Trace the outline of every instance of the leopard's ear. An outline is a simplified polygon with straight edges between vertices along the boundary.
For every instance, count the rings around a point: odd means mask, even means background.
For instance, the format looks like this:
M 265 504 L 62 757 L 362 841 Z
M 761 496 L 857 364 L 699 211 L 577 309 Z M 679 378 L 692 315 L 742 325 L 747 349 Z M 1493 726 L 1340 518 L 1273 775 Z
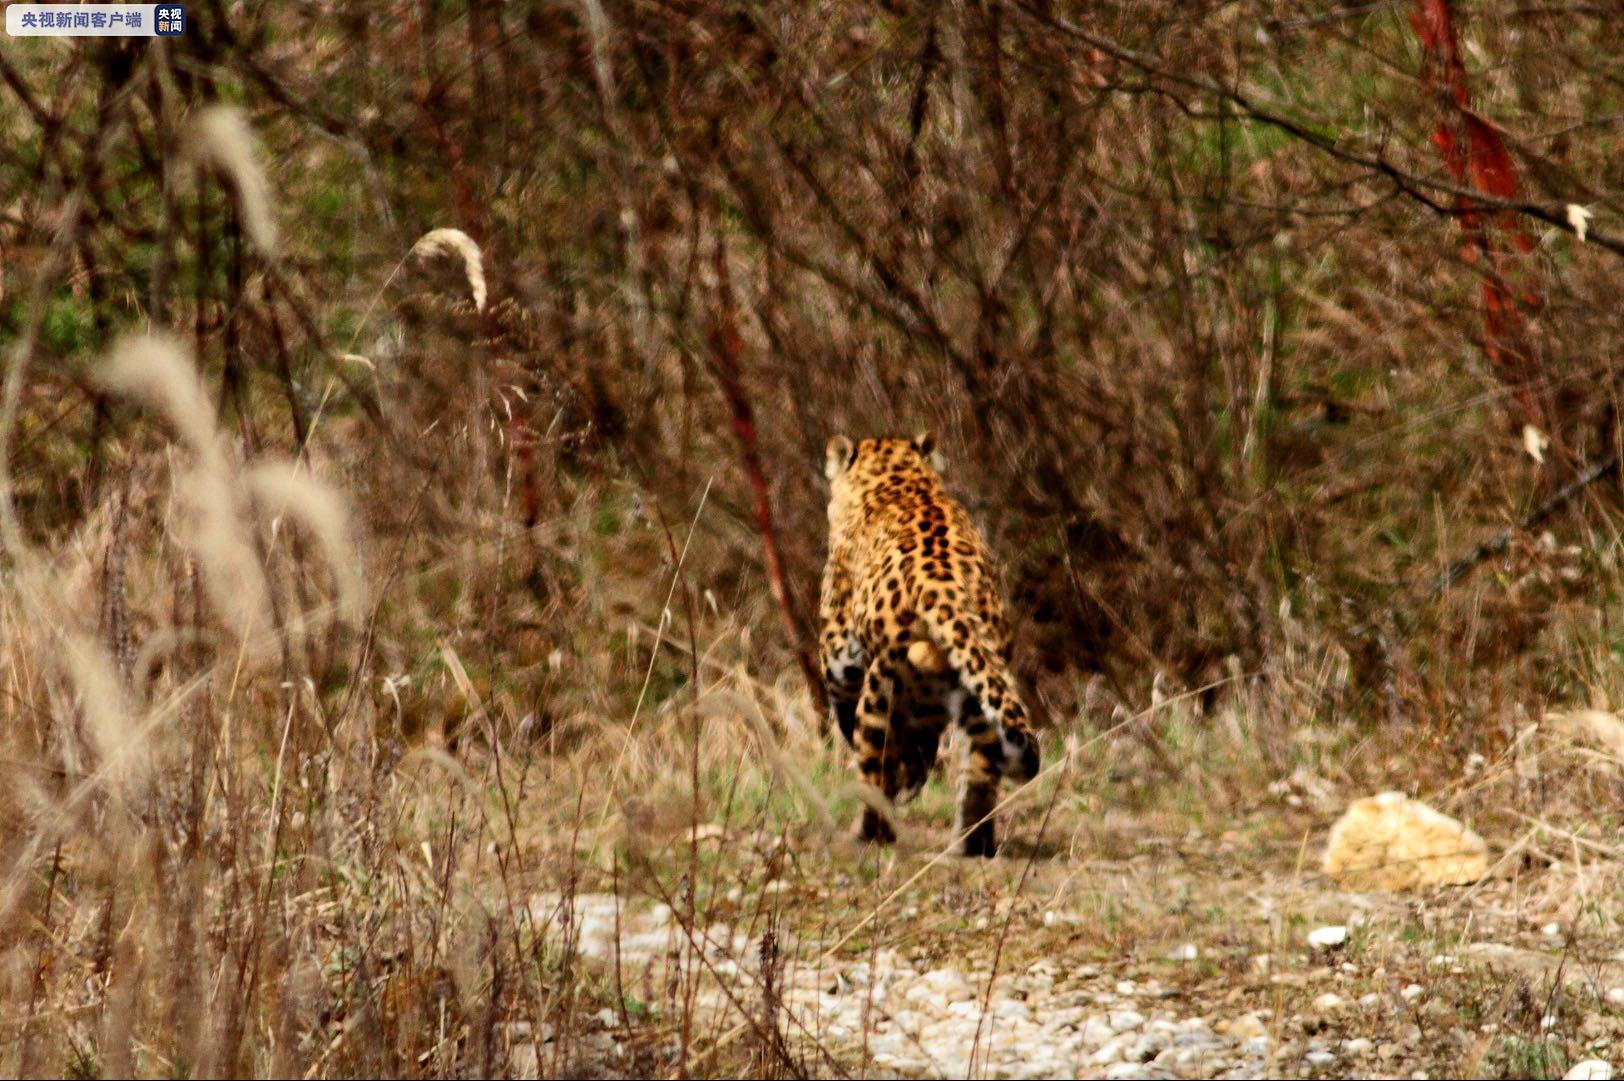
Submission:
M 934 432 L 930 430 L 925 430 L 916 435 L 911 441 L 914 448 L 922 458 L 930 459 L 936 445 L 936 437 Z
M 831 481 L 841 474 L 854 462 L 855 449 L 851 440 L 844 435 L 834 435 L 826 445 L 825 475 Z

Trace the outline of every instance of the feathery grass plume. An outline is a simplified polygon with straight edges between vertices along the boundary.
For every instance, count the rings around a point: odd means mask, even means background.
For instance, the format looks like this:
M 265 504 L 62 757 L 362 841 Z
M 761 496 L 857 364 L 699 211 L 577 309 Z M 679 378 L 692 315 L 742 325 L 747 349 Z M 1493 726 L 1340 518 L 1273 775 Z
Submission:
M 230 630 L 252 641 L 268 628 L 268 591 L 261 566 L 246 527 L 247 515 L 232 459 L 217 430 L 215 412 L 183 346 L 171 336 L 144 333 L 121 338 L 96 374 L 104 387 L 146 404 L 166 416 L 184 443 L 197 457 L 197 467 L 181 478 L 180 489 L 191 509 L 189 546 L 198 559 L 212 606 Z
M 115 785 L 120 786 L 142 775 L 146 761 L 146 746 L 134 723 L 130 703 L 110 658 L 98 644 L 83 634 L 64 633 L 65 668 L 82 701 L 82 711 L 88 733 L 98 756 L 97 769 Z
M 242 110 L 234 106 L 216 104 L 202 109 L 192 118 L 186 154 L 194 160 L 211 164 L 229 179 L 234 188 L 244 230 L 255 245 L 266 255 L 274 255 L 276 246 L 276 232 L 270 211 L 269 188 L 262 169 L 256 141 Z
M 410 254 L 426 257 L 439 254 L 460 256 L 477 311 L 483 311 L 487 300 L 487 290 L 480 249 L 476 243 L 463 231 L 453 228 L 437 228 L 425 234 L 413 245 Z
M 347 504 L 336 491 L 291 461 L 268 461 L 251 466 L 245 475 L 249 490 L 265 512 L 273 517 L 286 516 L 295 520 L 313 536 L 333 571 L 338 588 L 340 611 L 351 623 L 360 623 L 363 610 L 362 583 Z
M 205 644 L 211 641 L 210 636 L 200 628 L 159 627 L 145 637 L 136 653 L 130 669 L 130 684 L 143 696 L 150 694 L 150 685 L 170 656 L 183 647 Z
M 237 478 L 231 471 L 204 464 L 181 477 L 178 486 L 191 511 L 185 543 L 198 560 L 208 601 L 227 628 L 245 642 L 263 641 L 269 626 L 269 591 L 260 559 L 246 527 L 248 518 Z
M 216 466 L 223 464 L 223 450 L 218 441 L 215 412 L 183 344 L 175 337 L 161 333 L 132 334 L 118 340 L 96 374 L 103 388 L 143 403 L 166 416 L 183 442 L 204 461 Z

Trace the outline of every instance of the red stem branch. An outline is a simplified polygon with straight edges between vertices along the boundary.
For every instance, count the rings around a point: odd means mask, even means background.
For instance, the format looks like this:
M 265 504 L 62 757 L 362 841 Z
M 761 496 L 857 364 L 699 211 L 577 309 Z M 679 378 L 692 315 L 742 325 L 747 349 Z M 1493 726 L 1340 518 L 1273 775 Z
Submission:
M 766 574 L 819 718 L 827 714 L 827 701 L 811 637 L 800 616 L 787 578 L 773 515 L 771 493 L 759 451 L 753 405 L 742 383 L 740 361 L 743 349 L 723 236 L 718 228 L 713 255 L 716 305 L 708 342 L 712 370 L 730 409 L 732 430 L 738 446 L 741 464 L 751 490 L 756 530 L 763 549 Z

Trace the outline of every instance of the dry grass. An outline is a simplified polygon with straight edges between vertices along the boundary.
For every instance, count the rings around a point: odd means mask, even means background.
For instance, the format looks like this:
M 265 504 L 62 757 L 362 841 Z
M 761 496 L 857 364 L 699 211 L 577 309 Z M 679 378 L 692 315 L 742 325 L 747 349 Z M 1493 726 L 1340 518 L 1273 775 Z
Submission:
M 541 662 L 549 680 L 568 680 L 574 709 L 545 719 L 447 643 L 434 668 L 330 686 L 237 668 L 233 649 L 201 664 L 198 650 L 177 650 L 148 685 L 146 706 L 124 702 L 113 662 L 98 652 L 68 653 L 57 672 L 48 635 L 8 634 L 7 669 L 42 721 L 11 732 L 13 821 L 30 823 L 7 842 L 9 911 L 34 915 L 6 940 L 18 1070 L 104 1072 L 130 1062 L 139 1073 L 634 1073 L 682 1068 L 705 1074 L 863 1072 L 863 1040 L 820 1014 L 814 991 L 895 953 L 970 973 L 1000 995 L 1040 960 L 1057 971 L 1060 988 L 1159 978 L 1192 1010 L 1291 1016 L 1327 988 L 1299 939 L 1313 923 L 1360 919 L 1353 961 L 1362 975 L 1330 984 L 1350 1002 L 1393 979 L 1420 984 L 1435 1024 L 1500 1025 L 1505 1039 L 1480 1048 L 1479 1068 L 1508 1073 L 1582 1053 L 1582 1035 L 1556 1045 L 1514 994 L 1483 1010 L 1476 985 L 1512 963 L 1529 996 L 1570 996 L 1574 1019 L 1593 1012 L 1562 960 L 1604 990 L 1623 915 L 1615 905 L 1624 854 L 1584 806 L 1617 806 L 1624 775 L 1605 751 L 1552 729 L 1450 781 L 1434 772 L 1421 793 L 1483 830 L 1501 861 L 1488 884 L 1432 895 L 1424 928 L 1402 899 L 1344 894 L 1308 871 L 1342 802 L 1407 767 L 1403 740 L 1356 739 L 1320 718 L 1314 663 L 1225 685 L 1211 710 L 1192 695 L 1051 736 L 1045 774 L 1005 802 L 1011 856 L 985 869 L 948 858 L 952 772 L 901 813 L 898 849 L 866 852 L 848 833 L 858 805 L 841 753 L 821 740 L 791 671 L 765 684 L 748 663 L 750 619 L 704 608 L 662 620 L 664 590 L 608 606 L 634 614 L 619 658 L 569 652 Z M 1367 1012 L 1330 1022 L 1336 1038 L 1400 1039 L 1405 1023 Z M 373 609 L 408 606 L 434 569 L 389 578 Z M 1441 968 L 1428 962 L 1468 940 L 1504 944 L 1509 953 Z M 158 568 L 132 558 L 125 589 L 139 599 Z M 441 722 L 411 749 L 401 722 L 428 713 Z M 1208 960 L 1192 967 L 1164 960 L 1189 942 Z M 1441 1049 L 1410 1068 L 1445 1068 L 1460 1061 Z M 127 617 L 139 626 L 160 615 L 134 603 Z M 653 961 L 632 943 L 665 935 Z M 666 906 L 669 923 L 649 924 L 650 906 Z M 680 595 L 689 568 L 662 580 Z M 606 576 L 603 595 L 636 584 Z M 1561 924 L 1559 948 L 1539 928 Z M 1252 956 L 1277 958 L 1260 976 Z
M 1482 352 L 1481 267 L 1458 255 L 1409 26 L 1391 10 L 1261 4 L 1092 8 L 1057 28 L 1025 5 L 914 9 L 839 4 L 787 23 L 750 11 L 553 10 L 402 8 L 369 19 L 196 10 L 196 40 L 131 54 L 49 44 L 0 56 L 0 128 L 19 149 L 0 163 L 0 330 L 6 350 L 0 627 L 0 1071 L 19 1076 L 873 1075 L 884 1072 L 877 972 L 896 961 L 966 974 L 975 1032 L 943 1071 L 989 1073 L 1004 1050 L 994 1000 L 1039 987 L 1093 1003 L 1123 980 L 1156 980 L 1181 1011 L 1262 1026 L 1279 1048 L 1327 1034 L 1402 1047 L 1370 1070 L 1543 1075 L 1619 1036 L 1620 848 L 1618 495 L 1609 477 L 1534 521 L 1539 504 L 1614 449 L 1620 308 L 1613 304 L 1617 88 L 1584 14 L 1470 12 L 1476 107 L 1505 121 L 1530 200 L 1589 207 L 1583 247 L 1550 227 L 1519 269 L 1539 290 L 1541 462 L 1524 450 L 1521 387 Z M 897 816 L 899 846 L 870 850 L 849 837 L 864 794 L 814 709 L 794 656 L 822 552 L 828 435 L 940 430 L 948 475 L 1009 565 L 1023 676 L 1049 716 L 1042 776 L 1004 795 L 1004 858 L 970 865 L 947 857 L 953 767 Z M 1492 873 L 1472 886 L 1419 894 L 1348 894 L 1314 872 L 1328 828 L 1349 800 L 1390 789 L 1428 800 L 1486 838 Z M 1238 114 L 1232 85 L 1304 122 L 1295 129 Z M 1335 963 L 1305 945 L 1317 922 L 1351 927 Z M 1475 574 L 1434 590 L 1451 561 L 1494 538 Z M 1368 1007 L 1312 1018 L 1326 988 Z M 445 256 L 456 278 L 401 271 Z

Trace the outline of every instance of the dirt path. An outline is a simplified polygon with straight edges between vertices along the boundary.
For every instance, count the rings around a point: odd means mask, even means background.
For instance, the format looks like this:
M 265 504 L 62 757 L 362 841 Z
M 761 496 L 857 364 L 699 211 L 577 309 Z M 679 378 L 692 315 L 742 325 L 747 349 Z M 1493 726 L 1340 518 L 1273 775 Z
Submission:
M 705 1056 L 700 1074 L 780 1036 L 790 1056 L 812 1075 L 958 1077 L 1559 1076 L 1579 1059 L 1612 1057 L 1624 1034 L 1624 949 L 1617 896 L 1584 896 L 1584 883 L 1556 868 L 1423 896 L 1346 893 L 1312 871 L 1300 840 L 1255 838 L 1233 830 L 1217 836 L 1139 837 L 1114 858 L 1081 858 L 1061 845 L 1027 858 L 935 861 L 925 835 L 895 854 L 807 847 L 766 837 L 723 839 L 739 882 L 711 905 L 692 937 L 669 906 L 598 893 L 575 896 L 567 923 L 574 951 L 616 993 L 596 1020 L 600 1038 L 581 1047 L 578 1069 L 608 1069 L 634 1055 L 675 1057 L 674 1023 L 692 986 L 692 1047 Z M 557 1049 L 518 1046 L 513 1061 L 521 1073 L 561 1064 Z M 538 895 L 533 914 L 558 937 L 566 925 L 561 895 Z

